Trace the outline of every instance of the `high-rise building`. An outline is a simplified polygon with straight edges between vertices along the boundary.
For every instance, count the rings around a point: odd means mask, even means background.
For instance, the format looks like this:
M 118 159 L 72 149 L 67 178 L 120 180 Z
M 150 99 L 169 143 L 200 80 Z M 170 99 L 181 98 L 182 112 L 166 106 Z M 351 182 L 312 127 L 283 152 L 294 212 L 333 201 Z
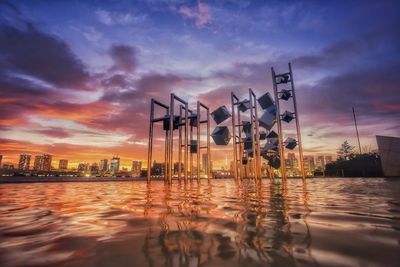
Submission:
M 288 173 L 289 176 L 299 176 L 300 174 L 299 167 L 299 163 L 297 158 L 296 157 L 295 153 L 289 153 L 288 152 L 287 157 L 285 160 L 286 169 Z
M 151 169 L 151 174 L 154 175 L 164 175 L 165 165 L 164 163 L 158 163 L 155 161 L 154 160 L 153 165 Z
M 132 176 L 136 177 L 140 177 L 141 173 L 142 163 L 141 161 L 132 161 Z
M 1 166 L 3 155 L 0 155 L 0 169 L 1 167 Z
M 79 163 L 78 166 L 78 171 L 80 172 L 84 172 L 88 171 L 89 167 L 89 164 L 85 162 L 81 163 Z
M 321 171 L 323 171 L 325 168 L 325 160 L 324 156 L 317 156 L 316 159 L 316 169 L 317 169 Z
M 23 170 L 29 170 L 30 165 L 31 155 L 29 154 L 21 154 L 19 160 L 18 169 Z
M 314 158 L 313 156 L 304 156 L 304 168 L 307 174 L 312 175 L 315 169 L 315 165 Z
M 64 159 L 60 159 L 62 160 L 59 160 L 59 170 L 67 170 L 68 166 L 68 160 Z
M 110 171 L 113 173 L 117 173 L 119 171 L 120 165 L 120 158 L 118 157 L 113 157 L 111 160 L 110 167 Z
M 36 155 L 34 161 L 34 169 L 35 171 L 39 171 L 43 169 L 43 156 L 41 155 Z
M 43 154 L 43 170 L 46 171 L 51 171 L 52 167 L 52 155 L 47 154 Z
M 108 171 L 108 161 L 107 159 L 103 159 L 100 161 L 99 170 L 102 172 L 104 172 Z
M 90 172 L 93 173 L 98 173 L 99 171 L 99 165 L 97 163 L 93 163 L 90 167 Z

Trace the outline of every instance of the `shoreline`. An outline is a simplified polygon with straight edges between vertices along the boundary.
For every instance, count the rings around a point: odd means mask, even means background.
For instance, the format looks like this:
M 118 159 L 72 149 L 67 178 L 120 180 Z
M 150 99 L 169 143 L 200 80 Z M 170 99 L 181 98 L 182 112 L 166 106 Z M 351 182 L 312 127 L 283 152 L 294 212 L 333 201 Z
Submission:
M 144 177 L 57 177 L 53 176 L 41 177 L 34 177 L 14 176 L 0 177 L 0 184 L 30 183 L 45 183 L 82 182 L 132 182 L 139 181 L 146 182 L 148 178 Z M 308 177 L 305 179 L 316 179 L 345 178 L 361 178 L 365 179 L 372 178 L 382 178 L 389 179 L 393 178 L 395 179 L 400 177 Z M 227 179 L 233 179 L 233 177 L 223 177 L 219 178 L 212 178 L 216 180 Z M 286 179 L 301 179 L 301 177 L 289 177 Z M 163 179 L 154 179 L 151 181 L 163 181 Z M 207 180 L 205 177 L 200 180 Z M 266 180 L 270 178 L 262 177 Z M 172 180 L 178 180 L 176 177 Z M 196 181 L 195 179 L 192 181 Z

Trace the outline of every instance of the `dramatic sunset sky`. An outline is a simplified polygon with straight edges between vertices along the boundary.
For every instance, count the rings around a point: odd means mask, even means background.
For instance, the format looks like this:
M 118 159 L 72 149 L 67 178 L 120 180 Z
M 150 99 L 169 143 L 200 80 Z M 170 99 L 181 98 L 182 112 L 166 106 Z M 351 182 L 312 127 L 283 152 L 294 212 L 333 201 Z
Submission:
M 250 86 L 259 94 L 272 90 L 270 67 L 275 67 L 278 72 L 287 70 L 287 62 L 292 62 L 297 93 L 305 154 L 334 154 L 338 146 L 345 140 L 356 146 L 355 133 L 351 108 L 355 107 L 358 117 L 361 142 L 367 149 L 376 149 L 375 135 L 400 136 L 400 1 L 181 1 L 177 0 L 111 1 L 0 1 L 0 152 L 3 156 L 3 162 L 17 162 L 19 153 L 51 153 L 55 162 L 61 158 L 69 159 L 72 164 L 82 161 L 92 162 L 118 154 L 127 166 L 131 160 L 146 158 L 149 104 L 152 96 L 166 102 L 171 91 L 194 104 L 198 98 L 213 109 L 222 104 L 228 104 L 231 90 L 243 97 Z M 213 159 L 225 159 L 220 149 Z

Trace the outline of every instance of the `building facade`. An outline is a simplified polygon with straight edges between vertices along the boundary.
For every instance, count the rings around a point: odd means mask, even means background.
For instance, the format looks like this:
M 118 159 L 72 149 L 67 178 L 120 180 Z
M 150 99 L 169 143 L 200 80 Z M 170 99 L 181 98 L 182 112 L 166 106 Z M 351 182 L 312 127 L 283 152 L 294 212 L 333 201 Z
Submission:
M 108 170 L 108 159 L 103 159 L 100 161 L 99 170 L 102 172 L 107 172 Z
M 18 169 L 21 170 L 29 170 L 30 165 L 31 155 L 29 154 L 21 154 L 19 160 Z
M 380 157 L 384 176 L 391 177 L 400 177 L 400 137 L 378 136 L 376 136 L 378 146 L 378 150 Z
M 60 159 L 62 160 L 59 160 L 59 170 L 67 170 L 68 168 L 68 160 L 64 159 Z
M 141 175 L 142 162 L 140 161 L 132 161 L 132 176 L 136 177 L 140 177 Z
M 113 174 L 119 172 L 120 166 L 120 158 L 118 157 L 113 157 L 111 160 L 110 166 L 110 170 Z

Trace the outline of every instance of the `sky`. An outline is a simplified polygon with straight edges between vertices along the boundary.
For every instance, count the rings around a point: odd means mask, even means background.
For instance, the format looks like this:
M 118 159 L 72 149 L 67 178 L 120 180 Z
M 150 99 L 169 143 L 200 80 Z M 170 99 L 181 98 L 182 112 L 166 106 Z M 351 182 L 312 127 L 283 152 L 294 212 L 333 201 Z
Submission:
M 167 104 L 171 92 L 187 100 L 193 107 L 198 99 L 213 109 L 230 102 L 230 91 L 245 99 L 250 87 L 259 95 L 272 91 L 271 66 L 278 72 L 287 72 L 287 62 L 292 63 L 304 151 L 306 155 L 333 154 L 345 140 L 357 146 L 352 111 L 355 107 L 363 151 L 376 150 L 376 135 L 400 136 L 400 33 L 400 1 L 182 1 L 178 0 L 108 1 L 0 1 L 0 151 L 4 162 L 16 163 L 20 153 L 41 154 L 52 153 L 54 162 L 62 158 L 68 159 L 73 166 L 82 161 L 92 162 L 118 155 L 127 167 L 132 160 L 146 160 L 147 152 L 150 98 L 155 98 Z M 226 161 L 231 147 L 212 146 L 213 158 L 217 163 Z M 161 160 L 163 134 L 157 127 L 155 147 L 156 159 Z M 293 126 L 285 125 L 286 136 L 294 135 Z

